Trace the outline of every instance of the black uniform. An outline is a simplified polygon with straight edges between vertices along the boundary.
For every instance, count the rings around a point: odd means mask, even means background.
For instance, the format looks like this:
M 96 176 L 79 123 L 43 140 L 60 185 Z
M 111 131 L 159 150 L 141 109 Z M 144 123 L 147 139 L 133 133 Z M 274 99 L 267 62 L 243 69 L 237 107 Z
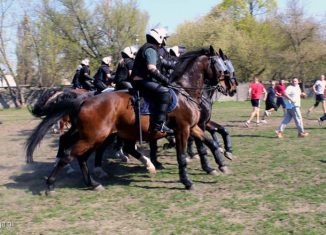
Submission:
M 115 75 L 114 81 L 116 85 L 115 89 L 118 90 L 132 88 L 129 72 L 130 71 L 132 71 L 134 63 L 134 59 L 132 59 L 128 57 L 124 58 L 119 62 Z
M 164 125 L 166 118 L 166 113 L 170 99 L 169 91 L 167 87 L 166 87 L 169 83 L 169 79 L 162 75 L 159 71 L 161 67 L 161 61 L 157 47 L 153 44 L 149 43 L 145 43 L 139 50 L 136 56 L 132 73 L 133 83 L 135 88 L 139 90 L 149 97 L 151 97 L 155 108 L 154 112 L 151 117 L 151 129 L 154 131 L 159 131 L 169 133 L 173 133 L 173 131 Z M 156 61 L 156 65 L 157 69 L 148 70 L 147 66 L 152 60 Z M 155 57 L 157 58 L 151 58 L 151 56 Z
M 78 68 L 77 68 L 73 78 L 72 83 L 74 89 L 81 88 L 82 88 L 82 87 L 79 81 L 80 71 L 82 67 L 82 65 L 79 65 Z
M 90 76 L 90 71 L 89 66 L 83 65 L 82 63 L 82 66 L 80 70 L 78 80 L 82 88 L 88 90 L 93 90 L 94 88 L 93 84 L 92 83 L 93 79 Z
M 94 84 L 97 91 L 100 92 L 107 88 L 107 86 L 112 84 L 113 80 L 108 78 L 108 76 L 107 75 L 111 73 L 108 65 L 102 62 L 102 63 L 94 77 Z

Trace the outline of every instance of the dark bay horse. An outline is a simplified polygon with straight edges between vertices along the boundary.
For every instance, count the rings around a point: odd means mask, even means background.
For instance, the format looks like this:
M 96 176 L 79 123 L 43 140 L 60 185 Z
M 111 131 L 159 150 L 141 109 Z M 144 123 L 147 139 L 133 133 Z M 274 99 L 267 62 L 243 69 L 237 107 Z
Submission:
M 78 98 L 73 100 L 58 102 L 52 108 L 52 110 L 34 130 L 26 143 L 27 149 L 27 161 L 31 162 L 33 152 L 48 130 L 50 125 L 64 116 L 69 114 L 77 132 L 72 141 L 70 154 L 61 157 L 59 162 L 52 172 L 47 180 L 47 190 L 50 192 L 54 190 L 54 183 L 59 170 L 76 157 L 81 167 L 86 185 L 95 189 L 102 186 L 92 179 L 89 173 L 86 161 L 90 152 L 102 145 L 109 135 L 116 133 L 120 137 L 135 143 L 138 139 L 138 134 L 134 109 L 131 100 L 131 95 L 125 92 L 113 92 L 111 93 L 105 93 L 83 100 Z M 185 185 L 186 189 L 191 189 L 193 184 L 187 175 L 186 166 L 187 166 L 185 153 L 187 140 L 190 134 L 203 141 L 205 137 L 203 130 L 197 126 L 200 116 L 200 105 L 202 93 L 205 84 L 212 86 L 220 85 L 225 87 L 224 72 L 220 67 L 220 58 L 216 53 L 211 46 L 209 50 L 203 49 L 184 54 L 182 60 L 175 71 L 177 75 L 173 82 L 179 87 L 184 87 L 176 92 L 178 99 L 177 108 L 168 114 L 168 118 L 171 128 L 175 131 L 177 157 L 180 181 Z M 142 134 L 145 141 L 161 138 L 166 135 L 162 133 L 156 133 L 154 134 L 149 132 L 149 116 L 142 116 L 141 120 Z

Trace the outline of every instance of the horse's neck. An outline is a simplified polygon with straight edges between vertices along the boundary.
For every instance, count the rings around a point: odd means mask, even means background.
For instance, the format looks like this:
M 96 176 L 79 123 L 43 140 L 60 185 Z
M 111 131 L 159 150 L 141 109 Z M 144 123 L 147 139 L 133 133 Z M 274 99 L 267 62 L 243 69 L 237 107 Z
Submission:
M 204 77 L 203 74 L 195 73 L 192 71 L 191 71 L 184 74 L 183 74 L 182 78 L 177 81 L 176 83 L 184 89 L 189 95 L 191 97 L 197 101 L 198 101 L 198 103 L 201 98 L 203 91 L 204 84 L 203 77 Z

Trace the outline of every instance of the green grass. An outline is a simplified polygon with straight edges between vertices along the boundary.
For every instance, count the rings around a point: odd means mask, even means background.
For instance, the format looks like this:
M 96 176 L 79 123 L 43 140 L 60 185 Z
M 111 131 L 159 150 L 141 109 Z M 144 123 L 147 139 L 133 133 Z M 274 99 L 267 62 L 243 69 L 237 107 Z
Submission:
M 49 175 L 56 149 L 55 144 L 57 136 L 48 135 L 35 154 L 35 158 L 40 164 L 37 168 L 24 168 L 23 150 L 21 146 L 28 135 L 28 131 L 37 124 L 37 120 L 32 118 L 26 110 L 0 110 L 0 119 L 3 123 L 0 128 L 8 131 L 0 135 L 0 144 L 9 150 L 0 150 L 2 157 L 0 164 L 0 221 L 13 221 L 13 227 L 0 228 L 0 234 L 186 234 L 326 234 L 325 226 L 326 222 L 325 203 L 326 188 L 325 173 L 325 128 L 320 128 L 314 119 L 321 115 L 320 107 L 308 119 L 304 119 L 305 128 L 310 134 L 309 138 L 298 139 L 296 130 L 292 122 L 286 130 L 284 139 L 276 139 L 274 131 L 282 120 L 282 110 L 268 118 L 269 124 L 245 129 L 241 123 L 246 120 L 251 110 L 250 102 L 223 102 L 214 104 L 213 120 L 218 120 L 221 124 L 226 125 L 232 137 L 234 153 L 239 158 L 232 162 L 225 160 L 234 174 L 228 175 L 209 176 L 202 172 L 198 160 L 188 164 L 189 175 L 195 184 L 195 191 L 186 191 L 178 181 L 178 171 L 174 150 L 168 150 L 164 152 L 160 149 L 161 160 L 167 168 L 153 176 L 147 175 L 139 163 L 135 161 L 131 164 L 119 164 L 112 159 L 103 166 L 110 174 L 110 178 L 99 180 L 107 189 L 101 193 L 85 190 L 79 171 L 73 177 L 62 173 L 58 179 L 57 194 L 53 197 L 46 197 L 43 192 L 44 186 L 43 176 Z M 303 113 L 312 104 L 313 100 L 303 100 Z M 211 156 L 211 166 L 216 166 Z

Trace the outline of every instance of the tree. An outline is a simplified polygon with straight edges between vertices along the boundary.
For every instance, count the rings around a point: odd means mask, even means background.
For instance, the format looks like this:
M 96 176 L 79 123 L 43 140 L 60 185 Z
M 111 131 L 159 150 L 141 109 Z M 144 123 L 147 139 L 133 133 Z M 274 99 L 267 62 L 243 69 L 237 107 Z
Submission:
M 326 53 L 325 40 L 322 36 L 321 25 L 317 23 L 314 19 L 305 16 L 304 9 L 297 0 L 290 0 L 288 3 L 286 12 L 278 16 L 275 27 L 280 46 L 278 55 L 278 59 L 280 63 L 276 63 L 276 67 L 283 63 L 283 69 L 282 73 L 286 76 L 299 76 L 299 78 L 305 80 L 311 76 L 316 77 L 324 71 L 320 69 L 314 69 L 319 67 L 320 62 L 324 60 Z
M 12 27 L 11 23 L 7 19 L 9 10 L 13 3 L 13 1 L 4 0 L 0 0 L 0 64 L 1 66 L 0 71 L 0 75 L 5 81 L 8 87 L 9 92 L 12 99 L 16 107 L 20 107 L 25 101 L 20 88 L 16 74 L 15 74 L 13 65 L 9 58 L 8 51 L 8 47 L 10 39 L 6 36 L 9 34 L 10 35 Z M 7 74 L 11 75 L 15 82 L 17 87 L 16 88 L 17 92 L 12 88 L 6 78 Z M 18 95 L 18 100 L 17 98 Z
M 33 49 L 32 51 L 33 46 L 32 33 L 30 28 L 29 17 L 25 15 L 21 23 L 18 27 L 18 33 L 17 35 L 18 41 L 16 49 L 17 59 L 17 75 L 18 83 L 26 85 L 27 84 L 31 84 L 33 79 L 34 72 L 33 65 Z

